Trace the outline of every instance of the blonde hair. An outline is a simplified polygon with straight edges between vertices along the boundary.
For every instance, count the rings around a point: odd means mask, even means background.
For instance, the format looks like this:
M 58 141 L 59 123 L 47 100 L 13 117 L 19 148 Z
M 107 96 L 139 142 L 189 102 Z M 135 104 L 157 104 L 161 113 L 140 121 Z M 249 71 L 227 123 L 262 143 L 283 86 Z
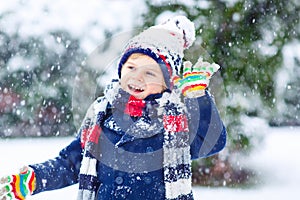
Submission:
M 133 53 L 127 58 L 130 59 L 128 58 L 136 59 L 140 57 L 145 56 L 149 57 L 148 55 L 141 53 Z M 152 58 L 152 59 L 153 59 L 154 58 Z M 150 57 L 150 58 L 151 58 L 151 57 Z

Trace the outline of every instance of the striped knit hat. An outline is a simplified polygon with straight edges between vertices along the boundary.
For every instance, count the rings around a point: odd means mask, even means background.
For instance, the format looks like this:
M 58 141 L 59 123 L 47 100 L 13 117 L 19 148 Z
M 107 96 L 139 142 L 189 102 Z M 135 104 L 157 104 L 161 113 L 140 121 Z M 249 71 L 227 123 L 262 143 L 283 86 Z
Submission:
M 127 60 L 131 54 L 136 53 L 142 53 L 147 55 L 154 59 L 160 66 L 164 76 L 165 82 L 168 88 L 171 89 L 173 85 L 171 79 L 176 75 L 180 75 L 180 67 L 181 67 L 184 54 L 184 50 L 190 47 L 193 43 L 195 39 L 195 28 L 193 23 L 189 19 L 184 16 L 177 16 L 170 19 L 165 22 L 158 25 L 153 26 L 145 30 L 131 39 L 127 44 L 120 60 L 118 68 L 118 74 L 120 79 L 121 75 L 121 70 L 123 65 Z

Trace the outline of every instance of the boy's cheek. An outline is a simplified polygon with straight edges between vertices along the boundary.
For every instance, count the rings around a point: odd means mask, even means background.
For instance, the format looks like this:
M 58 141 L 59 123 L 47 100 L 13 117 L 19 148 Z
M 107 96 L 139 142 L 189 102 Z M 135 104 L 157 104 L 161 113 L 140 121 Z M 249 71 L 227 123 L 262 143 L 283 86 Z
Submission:
M 120 83 L 122 89 L 126 91 L 127 87 L 126 89 L 126 84 L 124 83 L 125 82 L 121 80 Z
M 124 75 L 122 73 L 122 75 L 119 82 L 120 82 L 122 88 L 125 84 L 126 82 L 126 79 Z
M 153 83 L 153 82 L 149 84 L 146 85 L 148 85 L 147 87 L 150 91 L 151 92 L 155 94 L 156 93 L 162 93 L 160 92 L 164 91 L 165 86 L 161 83 L 155 82 L 157 83 Z

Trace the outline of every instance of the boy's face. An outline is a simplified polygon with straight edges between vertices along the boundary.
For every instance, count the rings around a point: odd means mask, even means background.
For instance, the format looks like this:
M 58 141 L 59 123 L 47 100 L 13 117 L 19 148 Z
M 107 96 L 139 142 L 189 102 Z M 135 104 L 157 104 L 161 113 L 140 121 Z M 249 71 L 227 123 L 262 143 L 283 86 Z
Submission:
M 155 60 L 148 56 L 147 55 L 134 53 L 127 60 L 122 67 L 121 72 L 121 81 L 120 79 L 122 89 L 135 97 L 139 99 L 145 99 L 148 95 L 160 93 L 166 88 L 163 75 L 160 67 Z

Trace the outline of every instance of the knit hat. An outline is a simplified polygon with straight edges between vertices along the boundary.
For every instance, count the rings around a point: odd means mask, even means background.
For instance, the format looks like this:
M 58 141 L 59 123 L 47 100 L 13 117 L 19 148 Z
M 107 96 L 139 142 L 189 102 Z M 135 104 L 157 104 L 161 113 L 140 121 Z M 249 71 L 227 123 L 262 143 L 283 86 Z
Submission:
M 180 69 L 184 55 L 184 50 L 189 48 L 193 43 L 195 39 L 195 28 L 193 23 L 187 17 L 183 16 L 176 16 L 158 25 L 153 26 L 145 30 L 131 39 L 126 45 L 120 60 L 118 68 L 118 74 L 121 79 L 121 70 L 123 65 L 127 60 L 131 54 L 136 53 L 141 53 L 149 56 L 155 60 L 160 66 L 163 73 L 164 78 L 167 88 L 172 89 L 173 84 L 171 80 L 176 75 L 180 75 Z

